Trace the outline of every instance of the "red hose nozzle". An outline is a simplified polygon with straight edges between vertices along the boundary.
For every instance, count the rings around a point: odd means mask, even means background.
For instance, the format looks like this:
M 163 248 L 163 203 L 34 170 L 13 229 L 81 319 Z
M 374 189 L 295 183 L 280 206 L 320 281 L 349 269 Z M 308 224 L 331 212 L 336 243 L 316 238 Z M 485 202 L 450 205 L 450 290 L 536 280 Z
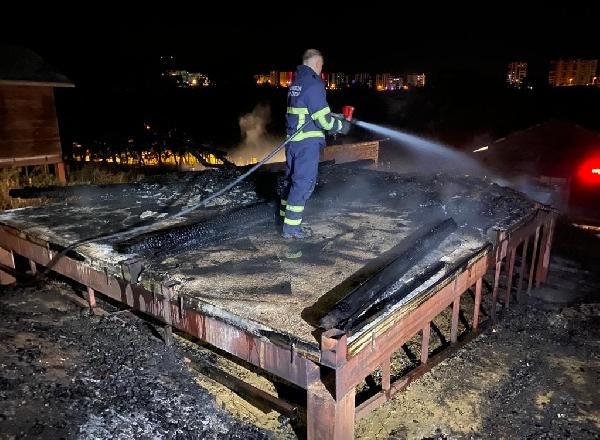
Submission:
M 351 121 L 353 116 L 353 113 L 355 109 L 353 106 L 343 106 L 342 109 L 342 113 L 346 120 Z

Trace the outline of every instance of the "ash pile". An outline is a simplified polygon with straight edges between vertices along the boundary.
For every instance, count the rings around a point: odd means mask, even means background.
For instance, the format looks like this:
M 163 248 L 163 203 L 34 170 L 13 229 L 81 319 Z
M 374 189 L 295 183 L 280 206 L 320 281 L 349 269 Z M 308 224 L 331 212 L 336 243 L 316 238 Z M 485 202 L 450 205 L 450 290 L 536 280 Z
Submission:
M 266 440 L 275 437 L 270 433 L 235 418 L 217 405 L 213 396 L 195 383 L 194 378 L 184 359 L 157 337 L 156 330 L 129 312 L 116 309 L 105 303 L 100 304 L 109 313 L 97 316 L 66 299 L 60 292 L 69 288 L 58 281 L 32 287 L 15 285 L 3 289 L 0 295 L 0 310 L 4 324 L 1 329 L 2 347 L 0 351 L 0 438 L 51 440 L 60 439 L 118 439 L 122 440 L 155 439 L 219 439 Z

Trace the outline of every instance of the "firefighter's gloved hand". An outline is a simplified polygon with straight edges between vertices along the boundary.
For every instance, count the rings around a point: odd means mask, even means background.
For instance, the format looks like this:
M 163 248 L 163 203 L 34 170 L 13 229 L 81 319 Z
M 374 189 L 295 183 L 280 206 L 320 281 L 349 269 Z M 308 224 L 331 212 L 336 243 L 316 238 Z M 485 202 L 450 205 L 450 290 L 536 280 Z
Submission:
M 333 120 L 333 124 L 330 130 L 327 131 L 327 134 L 335 136 L 336 134 L 340 133 L 341 126 L 341 122 L 340 117 L 343 115 L 339 115 L 335 113 L 331 113 L 331 116 Z
M 338 129 L 338 133 L 345 135 L 347 135 L 349 132 L 351 127 L 351 123 L 342 116 L 339 120 L 341 124 L 340 128 Z
M 344 116 L 340 114 L 333 113 L 331 114 L 335 120 L 332 129 L 328 133 L 333 135 L 337 134 L 341 134 L 346 135 L 350 130 L 351 125 L 350 122 L 346 120 Z

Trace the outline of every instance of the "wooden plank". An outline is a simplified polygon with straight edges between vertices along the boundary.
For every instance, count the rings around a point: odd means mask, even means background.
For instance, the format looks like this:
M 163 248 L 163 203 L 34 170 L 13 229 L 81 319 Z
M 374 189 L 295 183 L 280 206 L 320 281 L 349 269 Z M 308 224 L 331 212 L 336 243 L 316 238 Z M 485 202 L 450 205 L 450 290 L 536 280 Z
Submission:
M 11 159 L 17 157 L 24 157 L 55 154 L 62 155 L 54 96 L 52 88 L 35 88 L 24 86 L 5 86 L 0 86 L 0 159 Z
M 391 262 L 377 272 L 369 279 L 360 285 L 335 304 L 331 311 L 322 318 L 319 323 L 322 328 L 328 329 L 336 327 L 346 329 L 350 328 L 357 317 L 371 308 L 379 301 L 386 288 L 396 281 L 449 235 L 456 230 L 457 226 L 453 219 L 449 218 L 434 225 L 427 225 L 421 228 L 397 246 L 398 256 Z
M 292 420 L 296 419 L 298 412 L 298 408 L 294 405 L 246 382 L 242 379 L 236 377 L 230 374 L 214 365 L 196 358 L 190 361 L 190 365 L 200 373 L 221 384 L 234 392 L 243 398 L 255 404 L 259 404 L 273 409 L 279 413 L 284 415 Z
M 0 247 L 0 264 L 3 266 L 14 269 L 15 267 L 14 257 L 12 252 Z M 13 275 L 7 271 L 0 269 L 0 285 L 5 285 L 15 283 L 16 279 Z

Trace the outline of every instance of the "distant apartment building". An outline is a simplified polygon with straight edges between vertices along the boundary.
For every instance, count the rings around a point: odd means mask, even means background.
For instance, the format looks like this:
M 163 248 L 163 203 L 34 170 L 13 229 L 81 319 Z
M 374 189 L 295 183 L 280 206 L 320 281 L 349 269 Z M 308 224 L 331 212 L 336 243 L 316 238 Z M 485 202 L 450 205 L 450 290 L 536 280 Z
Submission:
M 353 74 L 349 85 L 353 87 L 370 88 L 374 87 L 373 77 L 371 73 L 357 73 Z
M 381 91 L 390 91 L 399 90 L 403 88 L 405 84 L 404 78 L 401 77 L 401 76 L 388 73 L 384 73 L 380 74 L 375 74 L 375 86 L 376 90 Z
M 179 87 L 185 88 L 202 87 L 207 87 L 212 84 L 208 76 L 202 73 L 196 72 L 190 72 L 186 70 L 168 70 L 166 73 L 167 77 Z
M 549 85 L 554 87 L 571 86 L 589 86 L 598 85 L 598 59 L 589 59 L 585 60 L 579 59 L 559 59 L 550 61 L 549 78 Z
M 278 85 L 281 87 L 289 87 L 293 79 L 293 72 L 291 71 L 282 71 L 284 72 L 279 72 L 279 78 Z
M 331 72 L 328 76 L 327 88 L 334 90 L 342 89 L 348 86 L 349 82 L 349 77 L 346 73 L 336 72 Z
M 510 87 L 519 88 L 523 87 L 524 82 L 527 77 L 527 73 L 528 63 L 521 61 L 513 61 L 508 64 L 507 77 L 507 83 Z
M 417 87 L 424 87 L 426 84 L 426 75 L 423 73 L 410 73 L 406 75 L 406 83 L 408 86 Z
M 373 74 L 363 72 L 350 74 L 341 72 L 334 72 L 330 73 L 322 72 L 321 77 L 328 89 L 333 90 L 338 90 L 350 87 L 368 89 L 374 89 L 380 91 L 386 91 L 405 90 L 411 87 L 424 87 L 426 83 L 426 75 L 423 73 L 411 73 L 402 75 L 398 74 L 384 73 Z M 258 74 L 254 75 L 254 80 L 257 85 L 266 85 L 276 87 L 287 87 L 292 83 L 294 72 L 290 71 L 284 72 L 272 71 L 267 74 Z
M 257 85 L 269 85 L 274 87 L 278 85 L 279 83 L 279 72 L 277 71 L 271 71 L 267 74 L 262 74 L 254 75 L 254 78 Z
M 270 75 L 266 74 L 258 74 L 253 76 L 256 84 L 259 85 L 273 85 L 274 87 L 274 84 L 270 84 Z

